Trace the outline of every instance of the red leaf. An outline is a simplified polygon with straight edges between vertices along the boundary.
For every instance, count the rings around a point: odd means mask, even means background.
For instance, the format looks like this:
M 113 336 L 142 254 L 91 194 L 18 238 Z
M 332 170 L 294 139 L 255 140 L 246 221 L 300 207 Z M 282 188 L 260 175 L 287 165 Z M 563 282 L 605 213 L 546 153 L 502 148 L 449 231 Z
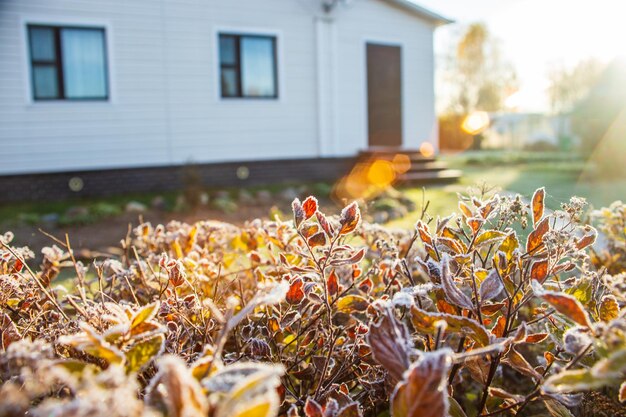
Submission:
M 365 252 L 365 248 L 363 248 L 358 251 L 353 253 L 349 258 L 339 259 L 335 259 L 331 260 L 330 264 L 334 266 L 344 265 L 349 264 L 355 264 L 359 262 L 363 259 Z
M 533 225 L 536 225 L 540 220 L 543 217 L 544 209 L 545 187 L 544 189 L 543 187 L 536 190 L 532 198 Z
M 416 230 L 418 233 L 423 243 L 427 244 L 432 245 L 432 238 L 429 232 L 428 227 L 425 223 L 420 220 L 419 220 L 416 225 Z
M 312 196 L 308 196 L 305 200 L 302 205 L 305 214 L 305 218 L 308 219 L 310 218 L 317 212 L 318 208 L 318 202 L 316 198 Z
M 337 276 L 334 269 L 333 269 L 329 275 L 327 279 L 327 290 L 330 296 L 331 296 L 335 295 L 338 291 L 338 281 Z
M 541 283 L 544 282 L 548 275 L 548 258 L 536 261 L 532 265 L 530 275 L 531 273 L 531 278 Z
M 286 300 L 291 304 L 298 304 L 304 298 L 303 283 L 302 278 L 298 277 L 293 280 L 288 291 L 286 295 Z
M 560 313 L 579 324 L 590 328 L 592 325 L 588 315 L 579 301 L 575 298 L 568 294 L 544 290 L 541 285 L 532 280 L 532 287 L 534 292 L 549 303 Z
M 597 231 L 596 233 L 595 229 L 591 228 L 591 230 L 583 236 L 578 240 L 577 239 L 576 245 L 577 249 L 581 250 L 595 242 L 597 235 Z

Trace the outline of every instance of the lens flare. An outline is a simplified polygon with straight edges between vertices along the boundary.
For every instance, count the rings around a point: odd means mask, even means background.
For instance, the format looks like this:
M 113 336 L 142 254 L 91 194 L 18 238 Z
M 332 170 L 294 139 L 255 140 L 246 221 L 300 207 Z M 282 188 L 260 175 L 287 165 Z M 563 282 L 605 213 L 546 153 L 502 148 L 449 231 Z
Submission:
M 462 130 L 471 135 L 476 135 L 484 131 L 488 126 L 489 128 L 490 120 L 488 113 L 483 111 L 475 111 L 466 117 L 463 122 L 461 126 Z
M 433 156 L 435 152 L 434 146 L 429 142 L 423 142 L 420 146 L 419 150 L 420 152 L 423 156 L 428 158 Z

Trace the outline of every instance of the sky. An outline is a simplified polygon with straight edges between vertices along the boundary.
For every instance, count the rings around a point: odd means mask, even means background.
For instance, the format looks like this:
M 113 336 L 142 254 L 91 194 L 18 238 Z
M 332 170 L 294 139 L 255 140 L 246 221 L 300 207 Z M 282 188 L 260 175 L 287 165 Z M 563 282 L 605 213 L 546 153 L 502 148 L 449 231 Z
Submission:
M 456 21 L 457 23 L 438 28 L 435 37 L 435 52 L 440 55 L 454 45 L 454 41 L 468 23 L 480 21 L 485 22 L 493 35 L 498 39 L 505 56 L 515 67 L 520 83 L 520 89 L 517 98 L 519 111 L 544 111 L 549 110 L 545 91 L 548 85 L 547 76 L 550 68 L 562 65 L 570 67 L 587 58 L 594 57 L 604 62 L 609 62 L 615 57 L 626 54 L 626 1 L 622 0 L 413 0 L 419 4 Z

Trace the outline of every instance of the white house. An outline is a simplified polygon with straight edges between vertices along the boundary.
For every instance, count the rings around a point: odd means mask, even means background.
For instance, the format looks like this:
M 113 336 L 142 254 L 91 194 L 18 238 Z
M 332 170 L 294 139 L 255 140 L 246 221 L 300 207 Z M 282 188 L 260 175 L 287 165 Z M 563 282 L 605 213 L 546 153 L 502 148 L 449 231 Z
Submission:
M 437 26 L 451 21 L 406 0 L 0 0 L 0 177 L 9 175 L 174 166 L 223 162 L 346 157 L 375 144 L 416 148 L 424 141 L 437 142 L 434 91 L 433 32 Z

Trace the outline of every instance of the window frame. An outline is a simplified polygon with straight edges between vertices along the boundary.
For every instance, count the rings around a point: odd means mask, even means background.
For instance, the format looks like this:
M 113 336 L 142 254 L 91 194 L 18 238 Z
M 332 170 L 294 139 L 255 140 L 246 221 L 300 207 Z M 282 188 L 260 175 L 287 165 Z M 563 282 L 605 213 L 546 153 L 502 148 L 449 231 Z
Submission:
M 219 98 L 223 100 L 251 99 L 256 100 L 279 100 L 280 96 L 279 82 L 278 45 L 278 35 L 270 33 L 254 33 L 226 31 L 217 31 L 217 54 L 219 70 L 218 78 Z M 243 66 L 241 52 L 241 42 L 243 38 L 259 39 L 270 40 L 272 45 L 272 59 L 274 91 L 273 95 L 246 95 L 243 91 Z M 237 75 L 237 95 L 225 95 L 222 86 L 222 73 L 223 69 L 234 70 Z M 235 47 L 235 64 L 226 64 L 222 63 L 221 44 L 222 37 L 234 39 Z
M 93 102 L 105 102 L 110 101 L 110 92 L 111 84 L 109 72 L 109 63 L 107 35 L 107 27 L 103 25 L 61 24 L 27 22 L 26 25 L 26 40 L 28 52 L 28 58 L 27 60 L 30 72 L 30 80 L 31 100 L 35 102 L 53 102 L 55 101 L 64 102 L 68 101 L 73 102 L 88 101 Z M 61 37 L 61 32 L 65 29 L 88 30 L 94 30 L 102 33 L 103 47 L 103 60 L 104 70 L 105 92 L 104 96 L 84 97 L 67 97 L 65 91 L 65 86 L 63 68 L 63 53 Z M 54 51 L 55 61 L 37 60 L 33 57 L 33 44 L 31 34 L 31 28 L 49 29 L 53 31 Z M 58 93 L 58 97 L 37 97 L 36 93 L 35 78 L 35 67 L 53 66 L 57 71 L 56 84 Z

